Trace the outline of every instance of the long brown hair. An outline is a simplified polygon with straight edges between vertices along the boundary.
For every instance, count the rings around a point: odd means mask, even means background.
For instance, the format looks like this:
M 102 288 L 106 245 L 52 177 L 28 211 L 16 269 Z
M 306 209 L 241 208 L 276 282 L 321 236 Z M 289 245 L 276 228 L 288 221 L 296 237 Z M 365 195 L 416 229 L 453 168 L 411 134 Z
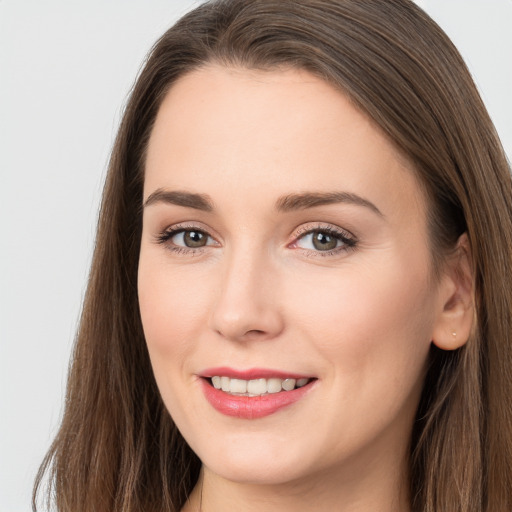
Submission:
M 475 277 L 475 326 L 467 345 L 450 353 L 432 347 L 430 364 L 411 439 L 409 484 L 412 510 L 419 512 L 503 512 L 512 510 L 512 187 L 509 166 L 491 121 L 459 53 L 438 26 L 410 0 L 223 0 L 206 3 L 185 16 L 155 44 L 132 92 L 114 146 L 101 207 L 96 246 L 69 376 L 64 417 L 59 431 L 39 471 L 34 491 L 34 504 L 45 473 L 49 473 L 49 495 L 60 512 L 101 511 L 179 511 L 198 478 L 200 462 L 179 433 L 162 402 L 154 380 L 139 317 L 137 294 L 137 269 L 141 230 L 141 211 L 145 153 L 152 126 L 163 98 L 178 76 L 211 62 L 265 70 L 289 67 L 306 69 L 338 88 L 375 122 L 410 160 L 430 200 L 429 220 L 434 267 L 439 269 L 444 255 L 462 232 L 468 232 Z

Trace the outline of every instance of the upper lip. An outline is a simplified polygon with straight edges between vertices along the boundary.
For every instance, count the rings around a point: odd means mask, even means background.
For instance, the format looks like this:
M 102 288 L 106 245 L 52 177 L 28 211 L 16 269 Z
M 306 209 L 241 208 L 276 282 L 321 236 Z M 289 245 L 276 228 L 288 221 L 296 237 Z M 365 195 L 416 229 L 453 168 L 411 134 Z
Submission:
M 299 379 L 304 378 L 313 378 L 313 376 L 295 372 L 290 372 L 281 370 L 264 368 L 236 369 L 228 367 L 216 367 L 214 368 L 209 368 L 202 371 L 198 374 L 201 377 L 206 378 L 210 378 L 214 376 L 224 376 L 237 379 L 246 380 L 251 380 L 261 378 Z

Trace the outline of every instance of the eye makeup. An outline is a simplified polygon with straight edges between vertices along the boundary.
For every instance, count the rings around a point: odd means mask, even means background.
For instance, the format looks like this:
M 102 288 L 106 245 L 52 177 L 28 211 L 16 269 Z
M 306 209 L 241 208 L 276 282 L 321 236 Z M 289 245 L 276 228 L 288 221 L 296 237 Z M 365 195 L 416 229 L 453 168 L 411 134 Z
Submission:
M 293 241 L 286 246 L 291 249 L 300 251 L 307 256 L 314 257 L 322 257 L 335 256 L 354 249 L 357 243 L 356 238 L 349 232 L 333 225 L 320 223 L 309 223 L 300 227 L 293 235 Z M 156 235 L 155 242 L 164 246 L 175 254 L 186 255 L 186 254 L 195 255 L 201 254 L 210 247 L 214 248 L 222 246 L 205 228 L 191 223 L 183 223 L 170 226 Z
M 321 257 L 338 256 L 355 248 L 357 244 L 357 240 L 352 234 L 347 231 L 335 226 L 319 223 L 312 226 L 310 225 L 302 226 L 299 231 L 295 236 L 295 240 L 289 246 L 290 248 L 297 249 L 305 252 L 306 255 L 312 257 Z

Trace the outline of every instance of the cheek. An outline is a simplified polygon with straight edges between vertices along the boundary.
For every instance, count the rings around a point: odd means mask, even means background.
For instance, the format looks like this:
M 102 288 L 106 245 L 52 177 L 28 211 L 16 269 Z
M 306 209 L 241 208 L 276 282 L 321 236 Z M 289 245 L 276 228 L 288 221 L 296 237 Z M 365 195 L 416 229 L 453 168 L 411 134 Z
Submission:
M 403 435 L 410 430 L 421 392 L 424 373 L 429 353 L 433 314 L 432 299 L 426 278 L 421 272 L 408 274 L 409 279 L 404 279 L 404 273 L 395 267 L 380 268 L 380 272 L 367 270 L 340 273 L 337 279 L 322 279 L 318 276 L 310 282 L 303 280 L 300 286 L 311 291 L 306 295 L 297 289 L 286 291 L 293 300 L 302 331 L 296 337 L 308 340 L 309 347 L 315 347 L 311 359 L 326 362 L 322 376 L 325 387 L 329 392 L 318 406 L 317 415 L 324 417 L 325 427 L 338 442 L 332 453 L 344 452 L 347 446 L 362 445 L 388 428 Z M 329 415 L 325 416 L 325 410 L 336 411 Z
M 154 375 L 164 403 L 176 422 L 181 425 L 186 425 L 189 406 L 189 389 L 195 384 L 190 366 L 199 343 L 201 330 L 204 323 L 202 316 L 207 309 L 206 304 L 208 295 L 204 286 L 204 280 L 195 277 L 195 272 L 178 272 L 174 269 L 170 269 L 164 258 L 159 255 L 145 254 L 143 249 L 139 263 L 138 286 L 139 302 L 142 324 Z
M 193 351 L 199 337 L 199 333 L 204 323 L 204 311 L 207 311 L 208 291 L 204 279 L 192 272 L 178 272 L 169 268 L 161 257 L 146 254 L 142 251 L 139 264 L 138 285 L 139 303 L 142 323 L 146 340 L 155 371 L 160 359 L 166 359 L 174 365 L 186 359 L 186 355 Z
M 409 269 L 406 275 L 402 266 L 394 262 L 384 266 L 381 260 L 380 265 L 376 264 L 343 269 L 336 277 L 319 274 L 303 279 L 285 294 L 293 299 L 293 306 L 305 335 L 313 340 L 318 354 L 330 362 L 332 374 L 347 379 L 359 393 L 366 387 L 381 386 L 387 388 L 394 385 L 399 381 L 405 386 L 411 386 L 421 377 L 430 346 L 434 317 L 433 296 L 429 287 L 428 274 L 421 264 L 416 272 L 409 262 Z

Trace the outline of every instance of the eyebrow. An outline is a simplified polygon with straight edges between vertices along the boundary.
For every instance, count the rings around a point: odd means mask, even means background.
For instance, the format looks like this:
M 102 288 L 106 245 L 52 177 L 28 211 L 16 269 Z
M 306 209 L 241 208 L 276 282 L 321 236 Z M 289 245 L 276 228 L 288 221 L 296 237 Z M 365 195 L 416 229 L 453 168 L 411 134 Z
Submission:
M 183 191 L 171 191 L 160 188 L 151 193 L 143 205 L 143 209 L 158 202 L 180 206 L 187 207 L 203 211 L 209 212 L 213 211 L 213 203 L 208 195 L 187 192 Z
M 276 210 L 284 212 L 293 211 L 311 208 L 326 205 L 341 203 L 347 203 L 368 208 L 379 216 L 384 217 L 383 213 L 379 210 L 377 206 L 368 200 L 356 194 L 348 192 L 309 192 L 303 193 L 290 194 L 279 198 L 276 204 Z
M 348 192 L 306 192 L 290 194 L 281 197 L 275 202 L 275 207 L 278 212 L 285 212 L 296 211 L 326 205 L 341 203 L 352 204 L 368 208 L 379 216 L 384 217 L 381 211 L 370 201 L 356 194 Z M 212 212 L 214 209 L 214 203 L 208 195 L 188 192 L 184 191 L 171 191 L 160 188 L 151 193 L 143 205 L 144 208 L 159 202 L 196 209 L 207 212 Z

